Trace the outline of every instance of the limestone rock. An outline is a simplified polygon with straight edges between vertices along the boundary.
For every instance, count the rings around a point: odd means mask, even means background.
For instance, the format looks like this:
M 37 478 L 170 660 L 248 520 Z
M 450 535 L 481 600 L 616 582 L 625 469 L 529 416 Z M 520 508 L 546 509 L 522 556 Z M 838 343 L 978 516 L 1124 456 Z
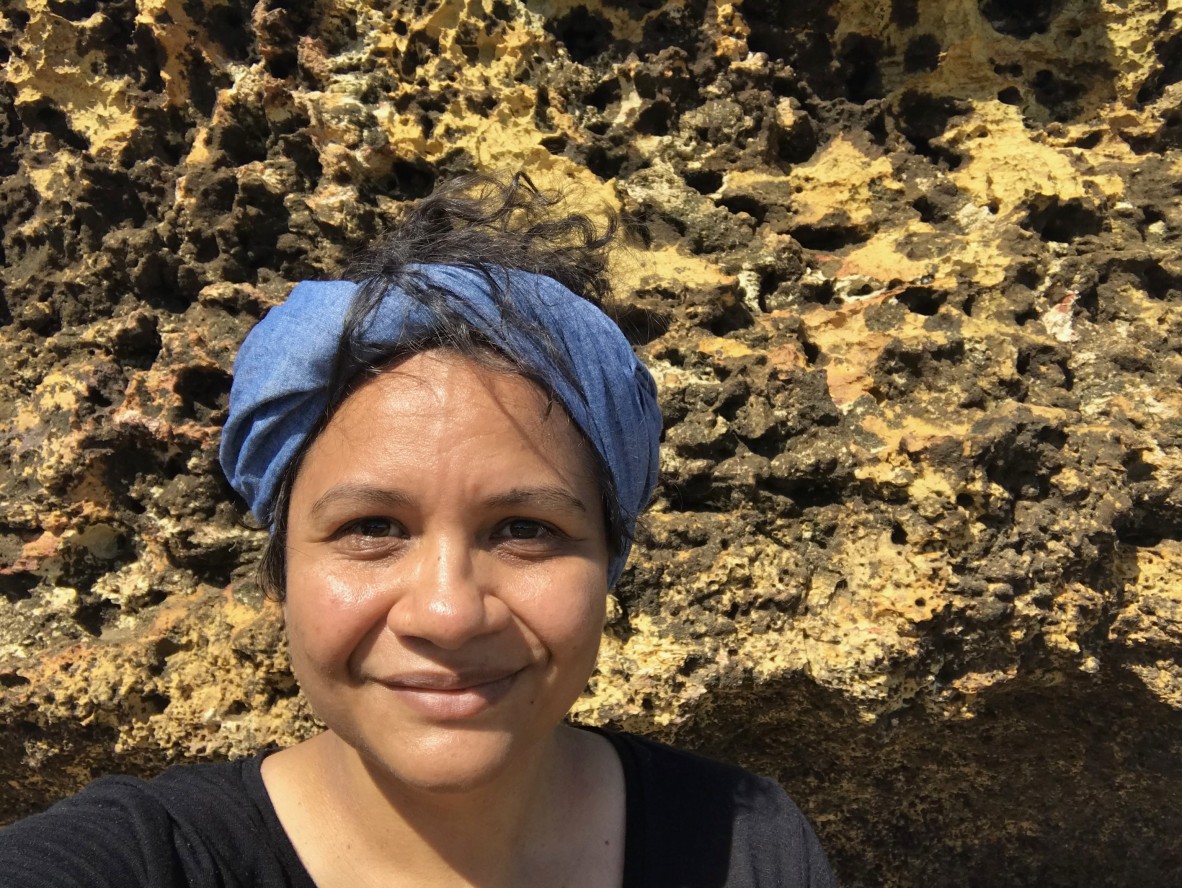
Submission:
M 234 351 L 250 326 L 298 280 L 326 274 L 442 178 L 473 169 L 527 170 L 539 184 L 621 212 L 642 243 L 619 261 L 621 321 L 656 376 L 667 418 L 662 485 L 612 606 L 600 668 L 574 714 L 732 758 L 780 778 L 815 821 L 844 884 L 1169 885 L 1176 881 L 1182 776 L 1182 208 L 1182 9 L 1152 0 L 893 0 L 587 2 L 220 2 L 21 0 L 0 10 L 0 393 L 0 585 L 7 607 L 0 621 L 0 818 L 13 819 L 107 771 L 153 772 L 170 762 L 236 755 L 308 735 L 316 727 L 288 674 L 277 608 L 263 601 L 251 574 L 263 541 L 216 467 Z

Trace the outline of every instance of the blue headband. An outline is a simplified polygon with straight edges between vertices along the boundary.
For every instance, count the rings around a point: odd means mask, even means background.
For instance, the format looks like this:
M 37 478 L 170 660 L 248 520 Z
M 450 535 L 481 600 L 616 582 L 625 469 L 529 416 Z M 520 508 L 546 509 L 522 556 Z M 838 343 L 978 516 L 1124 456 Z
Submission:
M 551 278 L 516 270 L 492 269 L 519 323 L 507 322 L 487 276 L 467 267 L 419 264 L 408 269 L 442 292 L 457 296 L 448 305 L 498 349 L 524 365 L 544 381 L 606 465 L 621 504 L 628 537 L 656 485 L 661 422 L 654 381 L 616 325 L 604 313 Z M 258 520 L 273 525 L 275 500 L 284 472 L 325 412 L 342 333 L 359 288 L 354 282 L 302 282 L 250 332 L 236 357 L 228 418 L 221 437 L 220 462 L 231 485 L 244 497 Z M 364 345 L 394 348 L 430 333 L 437 319 L 431 310 L 396 287 L 387 292 L 361 328 Z M 609 583 L 613 585 L 622 572 L 631 546 L 628 540 L 609 566 Z

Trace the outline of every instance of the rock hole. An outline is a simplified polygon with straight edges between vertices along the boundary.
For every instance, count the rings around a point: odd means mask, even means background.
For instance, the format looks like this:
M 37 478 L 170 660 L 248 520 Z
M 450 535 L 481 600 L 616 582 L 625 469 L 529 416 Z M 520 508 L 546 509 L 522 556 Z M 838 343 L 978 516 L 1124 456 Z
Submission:
M 1037 34 L 1045 33 L 1063 6 L 1065 0 L 979 0 L 979 10 L 984 19 L 999 33 L 1025 40 Z
M 1150 259 L 1144 262 L 1136 264 L 1130 269 L 1139 281 L 1147 296 L 1154 299 L 1167 300 L 1175 300 L 1182 296 L 1182 277 L 1167 270 L 1156 260 Z
M 1150 76 L 1139 90 L 1136 97 L 1139 104 L 1144 105 L 1154 102 L 1161 98 L 1167 86 L 1182 81 L 1182 33 L 1177 33 L 1156 47 L 1156 54 L 1161 67 Z M 1162 30 L 1166 30 L 1163 23 Z
M 998 92 L 997 97 L 998 101 L 1011 106 L 1021 106 L 1024 100 L 1021 92 L 1017 87 L 1011 86 L 1005 88 Z
M 908 89 L 900 98 L 894 110 L 894 120 L 896 128 L 914 147 L 917 153 L 943 163 L 953 170 L 962 162 L 960 156 L 946 148 L 932 143 L 945 132 L 952 118 L 968 113 L 970 106 L 966 102 L 948 97 L 938 97 Z
M 170 703 L 170 698 L 166 694 L 154 692 L 150 692 L 145 694 L 141 697 L 141 701 L 146 712 L 150 714 L 161 714 L 166 710 Z
M 768 148 L 773 157 L 791 166 L 807 162 L 815 153 L 818 145 L 816 128 L 811 117 L 802 112 L 794 120 L 787 122 L 773 120 L 769 126 L 768 135 Z
M 1102 140 L 1104 133 L 1100 130 L 1096 130 L 1074 140 L 1070 143 L 1072 147 L 1088 150 L 1095 148 Z
M 916 285 L 907 287 L 901 292 L 896 295 L 896 301 L 906 306 L 911 312 L 926 316 L 934 316 L 947 300 L 947 292 L 929 287 Z
M 551 114 L 552 103 L 549 90 L 545 85 L 539 85 L 536 92 L 534 119 L 539 130 L 546 131 L 553 131 L 555 127 L 552 121 Z
M 231 165 L 240 166 L 253 162 L 266 160 L 269 127 L 261 109 L 249 109 L 240 104 L 234 110 L 238 113 L 221 126 L 216 126 L 212 129 L 210 141 L 223 152 Z
M 1073 391 L 1074 385 L 1074 373 L 1065 359 L 1057 363 L 1062 376 L 1062 383 L 1061 388 L 1068 392 Z
M 747 195 L 734 195 L 715 202 L 734 214 L 745 213 L 754 219 L 758 224 L 762 224 L 769 209 L 761 202 Z
M 9 603 L 25 600 L 31 597 L 34 589 L 38 586 L 41 580 L 40 576 L 31 572 L 21 571 L 17 572 L 0 574 L 0 592 Z
M 391 167 L 390 178 L 393 190 L 399 195 L 407 199 L 416 199 L 428 196 L 434 189 L 436 180 L 434 171 L 427 164 L 418 162 L 400 160 L 393 163 Z
M 702 170 L 698 171 L 687 171 L 683 173 L 684 180 L 688 185 L 701 194 L 708 195 L 715 193 L 722 187 L 724 177 L 722 173 L 711 170 Z
M 576 62 L 582 64 L 599 55 L 608 49 L 612 40 L 612 30 L 609 22 L 602 16 L 588 10 L 587 6 L 579 5 L 565 15 L 551 22 L 547 22 L 545 27 L 566 49 L 571 59 Z
M 30 680 L 14 672 L 0 673 L 0 687 L 11 688 L 29 685 Z
M 938 204 L 934 203 L 928 195 L 921 195 L 912 202 L 911 206 L 919 213 L 920 221 L 930 224 L 945 221 L 949 216 Z
M 908 541 L 908 536 L 905 530 L 901 525 L 897 523 L 893 526 L 890 538 L 892 543 L 896 545 L 905 545 Z
M 81 628 L 89 634 L 96 637 L 101 636 L 104 628 L 112 617 L 119 611 L 119 606 L 107 600 L 100 600 L 82 604 L 74 611 L 73 619 Z
M 424 64 L 428 60 L 438 57 L 440 48 L 438 40 L 432 37 L 424 31 L 417 31 L 408 38 L 407 44 L 399 63 L 399 69 L 404 78 L 412 78 Z
M 633 305 L 627 305 L 612 312 L 612 316 L 630 343 L 634 346 L 644 345 L 664 335 L 670 327 L 671 319 L 665 314 Z
M 1043 280 L 1043 275 L 1035 264 L 1031 263 L 1023 263 L 1014 271 L 1014 284 L 1030 290 L 1035 290 L 1040 286 Z
M 802 337 L 800 340 L 801 346 L 807 362 L 811 366 L 816 365 L 821 355 L 821 350 L 815 343 L 808 339 Z
M 1099 234 L 1103 230 L 1105 221 L 1101 211 L 1078 198 L 1062 201 L 1056 196 L 1030 208 L 1022 226 L 1037 233 L 1044 242 L 1070 243 L 1083 236 Z
M 855 34 L 851 34 L 843 41 L 839 56 L 842 68 L 845 75 L 846 97 L 852 102 L 860 104 L 882 97 L 883 87 L 879 62 L 883 53 L 883 43 L 876 38 Z
M 162 92 L 165 88 L 161 72 L 162 65 L 166 62 L 163 50 L 156 41 L 150 28 L 146 25 L 140 25 L 134 28 L 132 36 L 135 57 L 141 72 L 140 86 L 145 92 L 152 93 Z
M 206 33 L 214 35 L 232 61 L 243 62 L 250 60 L 255 44 L 255 36 L 251 25 L 249 12 L 240 6 L 247 0 L 230 0 L 218 5 L 197 5 L 198 10 L 204 8 L 207 25 Z M 186 8 L 190 10 L 194 4 L 188 4 Z
M 737 302 L 728 307 L 718 315 L 712 318 L 704 325 L 707 330 L 717 336 L 724 336 L 730 333 L 749 328 L 754 322 L 751 314 L 743 303 Z
M 674 114 L 674 108 L 666 101 L 655 101 L 642 110 L 637 117 L 634 128 L 637 133 L 647 135 L 666 135 L 669 131 Z
M 805 76 L 793 75 L 792 80 L 806 80 L 806 88 L 825 101 L 843 98 L 853 73 L 848 66 L 835 63 L 832 37 L 837 27 L 832 0 L 796 0 L 792 3 L 781 0 L 745 0 L 741 8 L 743 16 L 750 30 L 746 42 L 752 53 L 763 52 L 771 59 L 787 63 L 796 72 L 800 72 Z M 796 92 L 799 87 L 790 87 L 784 82 L 782 87 Z
M 942 48 L 937 38 L 930 34 L 921 34 L 909 41 L 904 53 L 904 69 L 906 73 L 928 72 L 933 71 L 938 67 Z
M 804 248 L 821 252 L 832 252 L 865 242 L 869 238 L 869 234 L 865 229 L 855 226 L 832 225 L 828 226 L 816 225 L 806 225 L 791 229 L 789 233 Z
M 900 28 L 904 29 L 914 27 L 919 22 L 919 0 L 891 0 L 891 10 L 890 17 L 892 22 Z
M 870 117 L 865 126 L 865 130 L 872 143 L 880 147 L 886 147 L 889 136 L 886 117 L 880 106 L 878 111 Z
M 586 161 L 587 168 L 601 179 L 607 181 L 616 178 L 619 174 L 627 157 L 622 153 L 609 151 L 600 145 L 596 145 L 586 152 Z
M 220 254 L 220 249 L 215 238 L 211 236 L 202 236 L 198 235 L 194 237 L 195 253 L 195 258 L 198 263 L 203 264 L 210 263 L 217 259 Z
M 1149 548 L 1158 546 L 1169 537 L 1158 527 L 1147 527 L 1139 522 L 1129 522 L 1119 525 L 1115 528 L 1116 538 L 1120 543 L 1131 546 Z
M 1141 452 L 1136 452 L 1126 457 L 1123 463 L 1127 479 L 1131 483 L 1147 481 L 1152 479 L 1156 472 L 1156 467 L 1144 461 Z
M 814 508 L 821 509 L 843 504 L 845 500 L 845 489 L 836 481 L 813 478 L 777 478 L 773 476 L 765 482 L 769 491 L 786 496 L 791 499 L 796 506 L 802 510 Z M 823 539 L 814 537 L 814 543 L 824 548 L 826 543 Z
M 29 130 L 45 132 L 53 136 L 62 144 L 79 151 L 89 150 L 89 141 L 73 130 L 65 113 L 48 99 L 43 99 L 26 106 L 22 116 Z
M 174 392 L 183 399 L 187 412 L 194 417 L 193 405 L 200 405 L 212 411 L 224 410 L 227 406 L 232 379 L 230 375 L 219 368 L 198 366 L 183 367 L 177 374 L 173 387 Z
M 281 137 L 280 144 L 282 153 L 294 163 L 299 174 L 308 183 L 309 189 L 319 180 L 323 173 L 322 165 L 319 158 L 319 154 L 307 132 L 302 131 Z
M 823 278 L 819 280 L 806 278 L 799 281 L 800 295 L 803 300 L 810 303 L 822 305 L 832 305 L 836 296 L 836 289 L 834 281 L 828 278 Z
M 561 133 L 553 136 L 547 136 L 541 140 L 541 145 L 553 155 L 560 156 L 564 154 L 569 144 L 569 140 L 566 135 Z
M 1087 91 L 1081 84 L 1059 77 L 1047 68 L 1037 71 L 1031 83 L 1033 95 L 1037 101 L 1051 112 L 1054 119 L 1058 121 L 1066 121 L 1076 116 L 1079 112 L 1078 99 Z
M 600 84 L 590 93 L 586 97 L 584 101 L 601 112 L 605 112 L 608 107 L 619 102 L 623 93 L 618 78 L 613 77 Z
M 165 637 L 158 640 L 153 648 L 154 658 L 161 664 L 170 657 L 175 654 L 189 649 L 188 645 L 183 645 L 168 637 Z
M 295 50 L 280 52 L 268 59 L 265 64 L 266 71 L 271 76 L 280 80 L 286 80 L 296 75 L 298 71 L 298 61 Z
M 67 20 L 77 22 L 90 18 L 98 9 L 98 0 L 50 0 L 48 7 L 50 12 Z

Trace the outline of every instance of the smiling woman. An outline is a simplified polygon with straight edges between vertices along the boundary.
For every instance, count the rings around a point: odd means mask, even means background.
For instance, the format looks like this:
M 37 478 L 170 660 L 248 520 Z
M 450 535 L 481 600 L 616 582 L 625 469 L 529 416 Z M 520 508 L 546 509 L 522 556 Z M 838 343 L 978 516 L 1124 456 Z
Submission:
M 552 217 L 549 201 L 519 176 L 509 181 L 466 179 L 430 197 L 340 281 L 301 284 L 250 333 L 238 356 L 221 458 L 229 480 L 273 532 L 262 567 L 265 584 L 283 606 L 294 672 L 326 731 L 302 744 L 236 763 L 177 768 L 150 782 L 111 777 L 0 834 L 0 867 L 8 885 L 309 885 L 660 886 L 824 886 L 833 881 L 809 824 L 776 785 L 754 775 L 628 735 L 576 728 L 563 719 L 594 671 L 608 592 L 624 569 L 633 528 L 656 483 L 660 417 L 653 380 L 599 306 L 609 296 L 604 251 L 610 239 L 581 216 Z
M 293 488 L 289 509 L 287 623 L 294 669 L 308 700 L 346 746 L 368 751 L 371 761 L 397 785 L 462 788 L 494 783 L 504 769 L 541 744 L 582 690 L 594 666 L 607 598 L 607 544 L 595 475 L 577 430 L 561 411 L 547 411 L 547 400 L 534 385 L 518 376 L 491 373 L 448 351 L 431 351 L 408 358 L 354 392 L 308 451 Z

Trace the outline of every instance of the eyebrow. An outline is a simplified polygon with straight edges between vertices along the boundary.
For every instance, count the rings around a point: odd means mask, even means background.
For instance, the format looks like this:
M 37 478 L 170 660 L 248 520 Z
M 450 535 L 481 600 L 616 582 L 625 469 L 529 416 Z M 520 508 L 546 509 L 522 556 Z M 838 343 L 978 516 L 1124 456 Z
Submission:
M 316 500 L 308 514 L 314 521 L 332 506 L 342 504 L 379 510 L 395 508 L 405 508 L 413 504 L 413 498 L 401 491 L 352 483 L 347 483 L 333 486 Z
M 525 505 L 535 505 L 546 508 L 556 508 L 564 511 L 589 512 L 585 503 L 567 490 L 557 486 L 544 485 L 536 487 L 515 488 L 487 499 L 485 503 L 490 506 L 499 507 Z
M 414 498 L 400 490 L 375 487 L 363 484 L 347 483 L 332 487 L 316 500 L 309 513 L 314 521 L 332 506 L 346 504 L 351 507 L 373 508 L 377 510 L 405 508 L 414 505 Z M 529 505 L 571 512 L 588 513 L 588 507 L 582 500 L 560 486 L 543 485 L 535 487 L 518 487 L 492 496 L 481 502 L 484 507 L 507 507 Z

